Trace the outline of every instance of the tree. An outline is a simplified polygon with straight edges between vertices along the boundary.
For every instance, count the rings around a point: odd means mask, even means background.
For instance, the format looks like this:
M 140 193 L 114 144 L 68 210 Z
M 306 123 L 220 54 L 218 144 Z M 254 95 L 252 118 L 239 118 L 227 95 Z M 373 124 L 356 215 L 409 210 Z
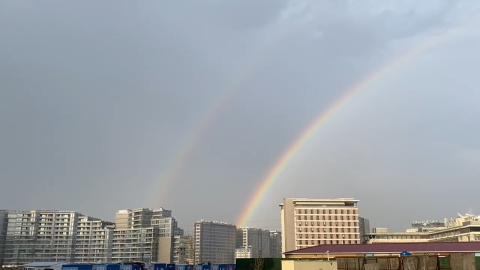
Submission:
M 260 257 L 256 258 L 255 257 L 253 263 L 252 267 L 252 270 L 264 270 L 265 260 L 264 258 Z

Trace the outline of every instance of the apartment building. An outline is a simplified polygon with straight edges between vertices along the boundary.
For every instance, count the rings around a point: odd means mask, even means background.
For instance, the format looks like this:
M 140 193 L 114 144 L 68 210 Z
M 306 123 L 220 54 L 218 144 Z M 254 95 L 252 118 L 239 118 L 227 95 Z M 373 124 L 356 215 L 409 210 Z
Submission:
M 236 226 L 228 223 L 211 221 L 201 221 L 194 223 L 194 260 L 195 264 L 205 263 L 218 264 L 226 264 L 235 263 L 236 230 Z
M 78 263 L 93 262 L 107 262 L 111 261 L 112 255 L 113 233 L 116 224 L 87 216 L 79 216 L 78 220 L 77 235 L 75 243 L 75 257 L 74 261 Z
M 173 259 L 174 232 L 178 230 L 176 220 L 171 215 L 172 211 L 162 208 L 156 209 L 144 208 L 132 209 L 118 211 L 116 215 L 116 227 L 113 233 L 112 260 L 117 261 L 142 261 L 146 263 L 155 262 L 168 263 L 172 263 Z
M 243 258 L 245 258 L 245 254 L 249 254 L 250 258 L 270 258 L 270 231 L 256 228 L 243 227 L 245 228 L 238 228 L 236 234 L 236 249 L 249 249 L 247 250 L 239 250 L 238 255 L 242 254 Z
M 326 244 L 360 244 L 360 237 L 358 211 L 357 203 L 359 201 L 352 198 L 326 199 L 286 198 L 281 205 L 282 243 L 282 251 L 285 252 L 317 245 Z
M 112 223 L 89 217 L 73 211 L 39 210 L 32 211 L 7 211 L 7 222 L 5 242 L 3 255 L 5 265 L 21 265 L 32 262 L 60 261 L 71 262 L 99 262 L 108 258 L 108 238 L 111 234 L 113 227 Z
M 278 231 L 270 231 L 270 256 L 268 257 L 273 258 L 281 258 L 282 256 L 282 232 Z
M 146 228 L 119 229 L 115 229 L 113 233 L 112 250 L 112 261 L 116 262 L 119 261 L 139 261 L 147 263 L 158 261 L 158 229 L 153 227 L 144 227 Z
M 174 239 L 174 256 L 173 263 L 178 264 L 186 264 L 190 265 L 194 263 L 193 260 L 193 236 L 191 235 L 179 234 L 175 234 Z
M 8 213 L 7 210 L 0 210 L 0 265 L 3 265 L 4 253 L 4 248 L 6 236 L 8 220 L 7 217 L 8 217 Z

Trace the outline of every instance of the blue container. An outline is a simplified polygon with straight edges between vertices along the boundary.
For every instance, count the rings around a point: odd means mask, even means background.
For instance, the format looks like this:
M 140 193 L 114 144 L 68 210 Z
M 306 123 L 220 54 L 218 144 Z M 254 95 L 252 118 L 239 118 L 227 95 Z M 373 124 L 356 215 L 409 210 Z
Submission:
M 193 270 L 193 265 L 185 265 L 185 270 Z
M 167 264 L 166 267 L 167 270 L 175 270 L 175 264 Z
M 211 265 L 204 265 L 200 266 L 203 267 L 200 269 L 205 270 L 211 270 Z
M 215 264 L 211 264 L 210 266 L 210 270 L 219 270 L 219 265 Z
M 62 270 L 92 270 L 93 265 L 91 264 L 66 264 L 62 266 Z
M 140 266 L 138 265 L 119 265 L 119 269 L 122 270 L 140 270 Z
M 153 265 L 153 269 L 151 270 L 166 270 L 167 268 L 167 264 L 163 263 L 154 263 Z
M 186 270 L 187 265 L 175 265 L 175 270 Z
M 120 270 L 120 265 L 118 264 L 95 264 L 92 266 L 92 270 Z
M 194 265 L 194 270 L 202 270 L 202 266 L 204 265 Z

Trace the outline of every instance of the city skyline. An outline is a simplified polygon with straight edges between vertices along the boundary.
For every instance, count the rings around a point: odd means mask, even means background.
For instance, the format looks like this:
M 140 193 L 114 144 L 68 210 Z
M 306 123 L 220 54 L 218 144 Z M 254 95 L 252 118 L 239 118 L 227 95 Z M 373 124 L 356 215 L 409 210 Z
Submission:
M 216 220 L 272 230 L 280 230 L 279 204 L 285 197 L 323 198 L 353 197 L 361 201 L 360 216 L 370 219 L 372 227 L 387 227 L 398 231 L 409 226 L 411 220 L 440 219 L 452 212 L 480 212 L 475 206 L 480 163 L 477 74 L 480 57 L 476 52 L 480 42 L 477 1 L 432 1 L 370 2 L 360 5 L 347 1 L 222 1 L 218 3 L 144 2 L 120 3 L 116 1 L 67 3 L 56 0 L 46 3 L 0 2 L 0 30 L 3 34 L 0 50 L 0 126 L 2 130 L 0 162 L 0 209 L 49 209 L 72 210 L 113 221 L 116 210 L 142 207 L 175 209 L 179 227 L 188 228 L 199 219 Z

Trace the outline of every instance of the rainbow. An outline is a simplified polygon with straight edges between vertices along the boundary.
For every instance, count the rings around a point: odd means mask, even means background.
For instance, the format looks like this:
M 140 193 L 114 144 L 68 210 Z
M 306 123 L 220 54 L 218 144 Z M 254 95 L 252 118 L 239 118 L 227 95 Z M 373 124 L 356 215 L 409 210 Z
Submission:
M 293 142 L 280 157 L 269 171 L 264 179 L 260 183 L 248 200 L 246 205 L 241 212 L 236 222 L 237 226 L 241 227 L 245 227 L 257 208 L 260 204 L 265 194 L 272 186 L 289 163 L 315 134 L 333 115 L 339 111 L 354 97 L 363 89 L 365 89 L 395 67 L 420 52 L 422 52 L 438 43 L 440 38 L 451 31 L 445 31 L 438 35 L 423 39 L 409 50 L 395 58 L 370 74 L 362 80 L 351 86 L 346 90 L 344 94 L 340 97 L 332 104 L 320 113 L 315 119 Z

